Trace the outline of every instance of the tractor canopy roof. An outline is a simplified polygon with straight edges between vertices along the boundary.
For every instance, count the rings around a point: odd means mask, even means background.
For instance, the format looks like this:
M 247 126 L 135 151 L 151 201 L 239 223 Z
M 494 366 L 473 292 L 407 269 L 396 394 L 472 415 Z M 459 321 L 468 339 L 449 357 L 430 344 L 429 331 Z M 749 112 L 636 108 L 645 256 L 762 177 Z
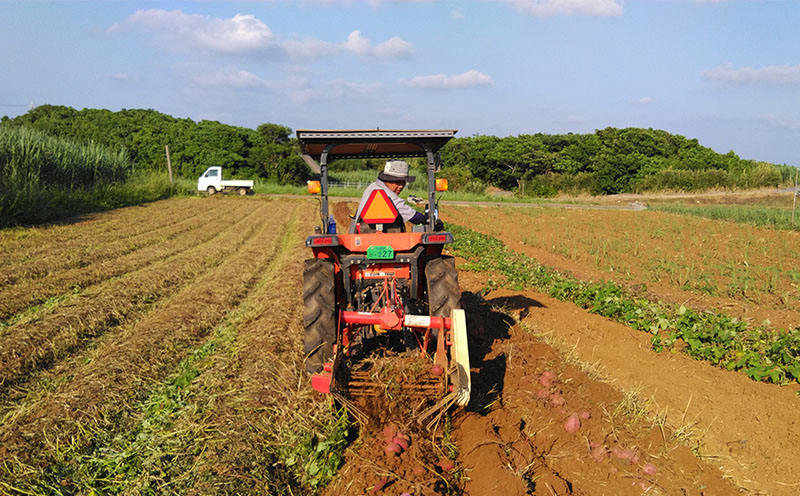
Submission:
M 318 160 L 328 146 L 328 160 L 343 158 L 391 158 L 424 157 L 428 151 L 435 153 L 451 139 L 456 135 L 457 130 L 386 130 L 375 129 L 371 130 L 297 130 L 296 135 L 300 144 L 302 154 Z

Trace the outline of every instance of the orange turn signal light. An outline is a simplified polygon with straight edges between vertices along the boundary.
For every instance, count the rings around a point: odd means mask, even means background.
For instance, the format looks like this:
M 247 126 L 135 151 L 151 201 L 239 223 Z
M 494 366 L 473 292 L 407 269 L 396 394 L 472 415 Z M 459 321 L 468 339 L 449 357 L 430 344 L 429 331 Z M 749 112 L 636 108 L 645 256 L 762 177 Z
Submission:
M 447 191 L 448 189 L 448 180 L 445 178 L 439 178 L 441 179 L 436 179 L 435 186 L 436 191 L 439 192 Z
M 320 181 L 314 181 L 310 180 L 308 181 L 307 182 L 307 190 L 309 194 L 319 194 L 321 191 L 321 185 Z

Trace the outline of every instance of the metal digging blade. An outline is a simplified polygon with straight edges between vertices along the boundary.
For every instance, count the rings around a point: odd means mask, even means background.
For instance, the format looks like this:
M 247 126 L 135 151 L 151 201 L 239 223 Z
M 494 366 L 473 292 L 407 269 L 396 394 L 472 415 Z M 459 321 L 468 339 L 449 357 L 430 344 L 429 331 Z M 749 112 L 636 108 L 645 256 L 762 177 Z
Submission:
M 421 413 L 418 418 L 418 423 L 423 423 L 426 418 L 433 416 L 426 426 L 429 431 L 440 420 L 442 415 L 454 404 L 463 407 L 469 403 L 471 388 L 471 382 L 465 311 L 461 309 L 453 309 L 451 315 L 451 328 L 448 334 L 450 347 L 450 360 L 448 365 L 447 374 L 452 390 L 437 403 Z

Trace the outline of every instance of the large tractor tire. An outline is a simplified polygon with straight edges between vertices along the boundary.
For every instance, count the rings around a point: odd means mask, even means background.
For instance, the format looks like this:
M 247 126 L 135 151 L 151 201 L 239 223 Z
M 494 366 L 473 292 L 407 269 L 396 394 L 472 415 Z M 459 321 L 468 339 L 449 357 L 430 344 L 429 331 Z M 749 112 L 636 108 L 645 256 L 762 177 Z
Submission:
M 324 363 L 333 356 L 333 346 L 336 342 L 335 281 L 335 273 L 333 264 L 327 260 L 317 259 L 307 259 L 304 264 L 303 283 L 304 317 L 304 345 L 306 370 L 310 373 L 315 373 L 321 371 Z
M 428 303 L 431 316 L 440 316 L 449 318 L 453 309 L 460 308 L 460 301 L 461 297 L 457 271 L 455 267 L 455 261 L 453 257 L 445 256 L 430 259 L 426 264 L 425 269 L 425 275 L 427 282 Z

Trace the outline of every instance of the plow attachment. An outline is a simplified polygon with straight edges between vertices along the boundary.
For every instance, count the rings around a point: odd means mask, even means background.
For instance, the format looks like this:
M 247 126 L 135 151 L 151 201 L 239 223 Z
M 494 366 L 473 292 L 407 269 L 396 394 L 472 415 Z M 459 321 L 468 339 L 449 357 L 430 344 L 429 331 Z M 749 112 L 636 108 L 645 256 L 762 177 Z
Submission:
M 333 360 L 325 364 L 323 371 L 312 376 L 312 387 L 322 393 L 331 394 L 335 400 L 346 407 L 362 423 L 367 423 L 369 418 L 360 406 L 376 400 L 398 398 L 411 403 L 412 409 L 421 411 L 417 415 L 417 421 L 430 428 L 450 406 L 465 406 L 469 403 L 471 387 L 469 357 L 465 314 L 462 309 L 453 309 L 450 317 L 434 317 L 418 315 L 403 315 L 401 310 L 391 310 L 386 306 L 380 313 L 342 311 L 339 316 L 340 326 L 345 332 L 340 333 Z M 414 329 L 423 359 L 431 366 L 413 377 L 391 377 L 388 381 L 380 378 L 370 365 L 353 363 L 348 354 L 354 330 L 373 326 L 379 327 L 382 331 L 399 330 L 404 327 Z M 429 344 L 435 339 L 436 349 L 432 356 L 428 352 Z

